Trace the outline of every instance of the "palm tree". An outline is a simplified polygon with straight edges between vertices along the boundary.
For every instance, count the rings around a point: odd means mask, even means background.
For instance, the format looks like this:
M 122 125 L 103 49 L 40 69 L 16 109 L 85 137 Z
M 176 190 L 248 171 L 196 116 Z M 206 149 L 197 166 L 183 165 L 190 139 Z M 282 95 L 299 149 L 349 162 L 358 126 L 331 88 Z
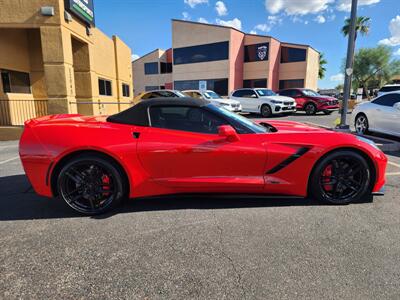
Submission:
M 327 60 L 325 58 L 323 53 L 320 53 L 319 60 L 319 79 L 323 79 L 325 76 Z
M 356 34 L 355 39 L 357 39 L 358 32 L 359 34 L 360 32 L 362 36 L 366 35 L 369 33 L 370 27 L 370 21 L 371 19 L 369 17 L 359 16 L 356 21 Z M 350 31 L 350 18 L 346 18 L 345 21 L 345 25 L 342 27 L 341 32 L 342 32 L 344 36 L 348 36 Z

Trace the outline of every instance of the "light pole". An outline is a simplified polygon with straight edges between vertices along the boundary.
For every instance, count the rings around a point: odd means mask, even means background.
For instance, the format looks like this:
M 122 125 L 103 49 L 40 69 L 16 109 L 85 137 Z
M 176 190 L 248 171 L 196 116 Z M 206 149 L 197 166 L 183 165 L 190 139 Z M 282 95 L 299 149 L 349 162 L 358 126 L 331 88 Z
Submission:
M 341 113 L 341 120 L 340 124 L 337 128 L 344 130 L 348 130 L 351 128 L 347 125 L 346 120 L 348 109 L 348 103 L 350 96 L 351 84 L 352 80 L 353 68 L 354 53 L 355 45 L 356 27 L 357 11 L 357 4 L 358 0 L 352 0 L 351 14 L 350 25 L 350 29 L 348 39 L 347 57 L 346 62 L 345 78 L 343 96 L 344 96 L 342 108 Z

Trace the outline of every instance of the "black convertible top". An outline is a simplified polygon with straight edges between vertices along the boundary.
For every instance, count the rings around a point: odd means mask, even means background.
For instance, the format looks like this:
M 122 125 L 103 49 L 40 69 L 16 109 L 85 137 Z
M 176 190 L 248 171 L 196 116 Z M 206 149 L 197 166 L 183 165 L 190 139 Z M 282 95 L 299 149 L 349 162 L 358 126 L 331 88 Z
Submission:
M 187 97 L 183 98 L 156 98 L 147 100 L 143 100 L 132 107 L 117 114 L 109 116 L 107 119 L 108 122 L 124 124 L 142 126 L 149 126 L 149 122 L 148 111 L 150 107 L 157 106 L 183 106 L 181 105 L 192 107 L 202 107 L 210 103 L 209 101 Z

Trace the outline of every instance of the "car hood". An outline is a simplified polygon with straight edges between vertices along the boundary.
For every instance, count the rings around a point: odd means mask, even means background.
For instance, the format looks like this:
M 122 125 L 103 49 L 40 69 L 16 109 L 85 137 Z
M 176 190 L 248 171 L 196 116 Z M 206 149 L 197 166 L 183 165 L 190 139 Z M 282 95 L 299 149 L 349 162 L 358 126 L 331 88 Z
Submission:
M 212 102 L 216 102 L 221 103 L 232 105 L 233 104 L 240 104 L 240 102 L 236 100 L 231 99 L 227 99 L 221 98 L 219 99 L 209 99 L 208 101 Z
M 296 101 L 292 98 L 284 96 L 277 95 L 275 96 L 264 96 L 259 98 L 262 99 L 267 99 L 271 100 L 280 101 L 292 102 Z
M 298 133 L 305 132 L 303 133 L 316 132 L 324 132 L 329 133 L 335 131 L 328 130 L 324 128 L 316 126 L 316 125 L 301 123 L 292 121 L 272 121 L 264 119 L 260 120 L 254 121 L 260 125 L 267 124 L 276 128 L 278 132 L 294 132 Z
M 329 96 L 324 96 L 320 95 L 322 96 L 309 96 L 309 98 L 317 100 L 328 101 L 332 101 L 337 100 L 336 98 Z

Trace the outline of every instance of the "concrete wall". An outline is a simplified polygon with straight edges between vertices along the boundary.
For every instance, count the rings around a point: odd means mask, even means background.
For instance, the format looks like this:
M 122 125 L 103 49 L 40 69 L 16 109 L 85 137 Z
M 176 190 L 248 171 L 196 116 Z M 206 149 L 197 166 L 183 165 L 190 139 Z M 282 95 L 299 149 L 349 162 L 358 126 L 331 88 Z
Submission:
M 117 37 L 110 38 L 96 28 L 91 28 L 91 34 L 87 34 L 86 26 L 74 16 L 72 21 L 65 21 L 64 16 L 64 0 L 0 0 L 0 68 L 26 72 L 30 73 L 32 93 L 24 95 L 7 93 L 5 96 L 0 85 L 0 99 L 16 100 L 21 98 L 28 99 L 48 99 L 48 105 L 49 113 L 55 113 L 76 112 L 80 110 L 85 113 L 113 113 L 123 108 L 123 104 L 109 105 L 96 104 L 87 106 L 77 105 L 73 102 L 91 101 L 95 103 L 107 101 L 130 101 L 133 97 L 131 55 L 131 49 Z M 112 81 L 113 96 L 109 97 L 99 95 L 98 78 L 104 78 Z M 53 6 L 55 10 L 55 15 L 50 17 L 41 16 L 40 11 L 41 6 Z M 128 98 L 122 96 L 122 83 L 130 85 L 131 94 Z

